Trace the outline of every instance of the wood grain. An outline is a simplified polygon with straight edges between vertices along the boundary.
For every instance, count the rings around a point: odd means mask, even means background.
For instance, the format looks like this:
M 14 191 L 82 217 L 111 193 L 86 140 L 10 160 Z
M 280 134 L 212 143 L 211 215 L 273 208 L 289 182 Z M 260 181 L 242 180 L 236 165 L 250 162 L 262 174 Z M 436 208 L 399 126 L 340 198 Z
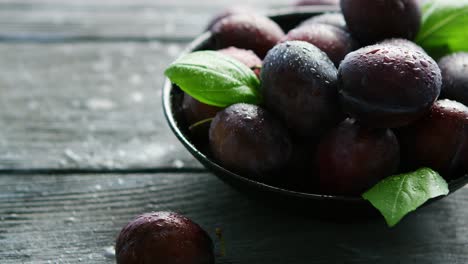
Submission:
M 163 83 L 163 71 L 180 51 L 183 45 L 175 43 L 162 43 L 158 42 L 144 43 L 122 42 L 124 43 L 72 43 L 44 45 L 36 44 L 0 44 L 0 53 L 3 61 L 0 65 L 0 146 L 0 169 L 79 169 L 88 168 L 107 169 L 172 168 L 193 167 L 200 168 L 199 164 L 188 154 L 169 129 L 163 116 L 160 90 Z
M 288 263 L 293 264 L 316 263 L 418 263 L 463 264 L 468 263 L 468 228 L 467 224 L 468 188 L 413 213 L 393 229 L 388 229 L 381 218 L 353 224 L 325 222 L 296 213 L 283 212 L 272 204 L 265 204 L 250 200 L 209 174 L 199 174 L 65 175 L 13 175 L 0 177 L 0 260 L 1 264 L 20 263 L 113 263 L 112 248 L 116 236 L 123 225 L 136 215 L 145 212 L 163 210 L 173 210 L 187 215 L 204 227 L 214 239 L 215 228 L 222 228 L 226 246 L 226 256 L 218 258 L 218 263 L 240 264 L 251 263 Z
M 225 0 L 219 1 L 205 0 L 197 1 L 187 0 L 165 1 L 130 1 L 50 1 L 45 0 L 41 1 L 0 1 L 0 40 L 7 41 L 36 41 L 43 42 L 89 40 L 107 40 L 119 39 L 142 40 L 148 39 L 188 41 L 201 32 L 213 16 L 229 6 L 236 5 L 249 5 L 255 10 L 261 13 L 271 8 L 288 6 L 293 1 L 277 0 L 270 1 L 250 0 L 229 1 Z
M 307 263 L 403 263 L 468 264 L 468 188 L 419 210 L 403 220 L 395 229 L 388 229 L 381 218 L 358 223 L 335 223 L 304 216 L 301 212 L 285 212 L 274 204 L 259 203 L 235 191 L 202 169 L 170 132 L 162 115 L 160 92 L 163 80 L 163 70 L 180 52 L 183 46 L 201 31 L 212 16 L 234 2 L 229 0 L 176 0 L 168 1 L 146 0 L 74 0 L 0 0 L 0 149 L 0 263 L 115 263 L 112 246 L 120 228 L 137 214 L 151 211 L 170 210 L 185 214 L 200 224 L 215 238 L 215 228 L 221 228 L 226 243 L 226 255 L 217 259 L 217 264 L 272 263 L 302 264 Z M 294 0 L 238 0 L 235 5 L 251 4 L 258 11 L 290 4 Z M 130 171 L 155 172 L 134 174 Z M 216 253 L 220 250 L 216 240 Z

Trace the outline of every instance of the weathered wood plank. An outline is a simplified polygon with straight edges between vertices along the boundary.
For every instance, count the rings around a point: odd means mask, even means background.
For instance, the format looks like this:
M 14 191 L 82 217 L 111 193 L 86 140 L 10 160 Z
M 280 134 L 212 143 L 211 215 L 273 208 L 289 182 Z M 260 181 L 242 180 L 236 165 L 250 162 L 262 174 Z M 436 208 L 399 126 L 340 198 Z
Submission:
M 29 44 L 0 44 L 0 131 L 0 169 L 96 168 L 113 169 L 117 168 L 192 167 L 200 166 L 185 150 L 170 131 L 163 116 L 160 90 L 163 83 L 163 70 L 181 50 L 182 44 L 151 42 L 153 43 L 94 43 L 45 45 Z
M 81 175 L 41 175 L 29 176 L 13 175 L 0 177 L 0 262 L 4 264 L 15 263 L 114 263 L 111 252 L 114 240 L 121 227 L 135 215 L 145 212 L 160 210 L 174 210 L 189 216 L 204 227 L 214 238 L 214 229 L 220 227 L 223 231 L 226 247 L 226 256 L 219 259 L 218 263 L 240 264 L 247 263 L 288 263 L 292 264 L 321 263 L 437 263 L 468 264 L 468 188 L 464 188 L 457 193 L 420 210 L 405 219 L 394 229 L 387 228 L 381 218 L 362 223 L 342 224 L 321 221 L 289 212 L 285 213 L 271 205 L 257 203 L 233 190 L 209 174 L 197 174 Z
M 82 38 L 86 39 L 103 38 L 127 38 L 170 39 L 187 40 L 193 38 L 205 28 L 210 18 L 228 6 L 237 5 L 250 5 L 260 12 L 264 12 L 266 9 L 289 5 L 290 1 L 278 0 L 271 1 L 249 0 L 241 0 L 234 3 L 228 0 L 216 1 L 207 0 L 197 1 L 185 0 L 165 1 L 45 1 L 0 1 L 0 40 L 28 40 L 45 41 Z

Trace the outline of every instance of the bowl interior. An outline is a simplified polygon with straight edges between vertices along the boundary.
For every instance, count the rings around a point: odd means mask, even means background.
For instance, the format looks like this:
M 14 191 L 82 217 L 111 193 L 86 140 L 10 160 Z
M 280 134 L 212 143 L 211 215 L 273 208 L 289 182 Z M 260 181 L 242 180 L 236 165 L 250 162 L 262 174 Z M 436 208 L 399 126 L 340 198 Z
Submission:
M 166 117 L 171 128 L 177 137 L 192 155 L 217 176 L 226 182 L 241 190 L 257 196 L 268 197 L 268 199 L 274 197 L 280 200 L 289 203 L 292 199 L 296 203 L 300 204 L 309 203 L 312 201 L 321 205 L 326 209 L 329 208 L 343 207 L 345 212 L 352 208 L 355 213 L 357 206 L 367 211 L 372 210 L 370 205 L 360 197 L 342 196 L 300 192 L 256 181 L 230 171 L 219 165 L 206 154 L 207 150 L 197 144 L 192 140 L 182 113 L 182 107 L 183 92 L 177 87 L 172 85 L 167 78 L 163 90 L 163 106 Z M 313 16 L 332 11 L 337 11 L 337 7 L 325 7 L 315 7 L 287 9 L 277 11 L 268 16 L 279 24 L 286 32 L 294 27 L 304 20 Z M 193 41 L 188 47 L 183 54 L 198 50 L 211 49 L 210 45 L 211 34 L 207 31 Z M 449 188 L 451 193 L 461 188 L 468 183 L 468 175 L 462 175 L 461 177 L 449 182 Z

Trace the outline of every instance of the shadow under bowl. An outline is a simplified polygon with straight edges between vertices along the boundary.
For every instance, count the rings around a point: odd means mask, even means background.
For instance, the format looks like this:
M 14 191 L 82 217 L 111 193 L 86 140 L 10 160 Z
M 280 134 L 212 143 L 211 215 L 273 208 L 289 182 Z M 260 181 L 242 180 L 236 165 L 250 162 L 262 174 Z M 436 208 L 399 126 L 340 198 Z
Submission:
M 296 213 L 311 215 L 326 219 L 345 221 L 361 220 L 365 218 L 372 218 L 380 214 L 368 201 L 358 197 L 340 196 L 309 193 L 294 191 L 260 182 L 245 177 L 224 168 L 210 157 L 206 155 L 206 151 L 198 148 L 192 140 L 183 116 L 182 109 L 183 92 L 166 78 L 162 93 L 164 112 L 170 127 L 176 136 L 189 152 L 205 167 L 219 178 L 230 185 L 256 199 L 264 202 L 266 206 L 272 208 L 290 209 Z M 316 6 L 317 7 L 298 8 L 279 10 L 269 15 L 271 19 L 278 23 L 286 32 L 308 18 L 328 12 L 338 11 L 336 7 Z M 194 40 L 181 55 L 200 50 L 211 49 L 211 36 L 210 32 L 205 32 Z M 468 183 L 468 175 L 464 175 L 449 182 L 450 194 L 461 188 Z M 432 202 L 441 198 L 430 199 Z

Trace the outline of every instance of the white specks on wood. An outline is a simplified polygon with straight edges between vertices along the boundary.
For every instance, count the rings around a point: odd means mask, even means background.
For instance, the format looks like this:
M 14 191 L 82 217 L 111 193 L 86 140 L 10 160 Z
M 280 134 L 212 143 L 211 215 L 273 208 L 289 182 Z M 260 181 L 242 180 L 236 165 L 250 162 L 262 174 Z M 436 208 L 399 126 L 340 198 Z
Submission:
M 0 178 L 0 259 L 2 264 L 25 263 L 40 263 L 61 259 L 67 263 L 78 263 L 80 258 L 84 263 L 114 263 L 111 253 L 117 235 L 123 226 L 135 216 L 145 212 L 167 210 L 179 212 L 189 217 L 206 229 L 215 242 L 217 253 L 220 247 L 215 235 L 216 228 L 222 228 L 227 255 L 217 259 L 217 263 L 278 263 L 303 264 L 305 260 L 309 263 L 359 263 L 407 263 L 464 264 L 468 262 L 467 242 L 468 232 L 467 223 L 468 189 L 463 189 L 450 196 L 412 213 L 393 229 L 389 229 L 382 218 L 352 223 L 337 223 L 303 216 L 300 212 L 285 211 L 273 205 L 257 202 L 236 191 L 208 173 L 188 174 L 160 174 L 48 175 L 5 175 Z M 21 185 L 23 192 L 16 189 Z
M 201 167 L 182 146 L 169 129 L 162 112 L 160 92 L 164 79 L 163 74 L 164 69 L 175 58 L 167 53 L 168 48 L 179 51 L 182 46 L 174 43 L 165 45 L 150 43 L 93 43 L 44 45 L 34 44 L 0 44 L 0 52 L 7 64 L 0 64 L 0 135 L 0 168 L 6 169 L 69 168 L 123 168 L 172 167 L 174 159 L 179 159 L 188 167 Z

